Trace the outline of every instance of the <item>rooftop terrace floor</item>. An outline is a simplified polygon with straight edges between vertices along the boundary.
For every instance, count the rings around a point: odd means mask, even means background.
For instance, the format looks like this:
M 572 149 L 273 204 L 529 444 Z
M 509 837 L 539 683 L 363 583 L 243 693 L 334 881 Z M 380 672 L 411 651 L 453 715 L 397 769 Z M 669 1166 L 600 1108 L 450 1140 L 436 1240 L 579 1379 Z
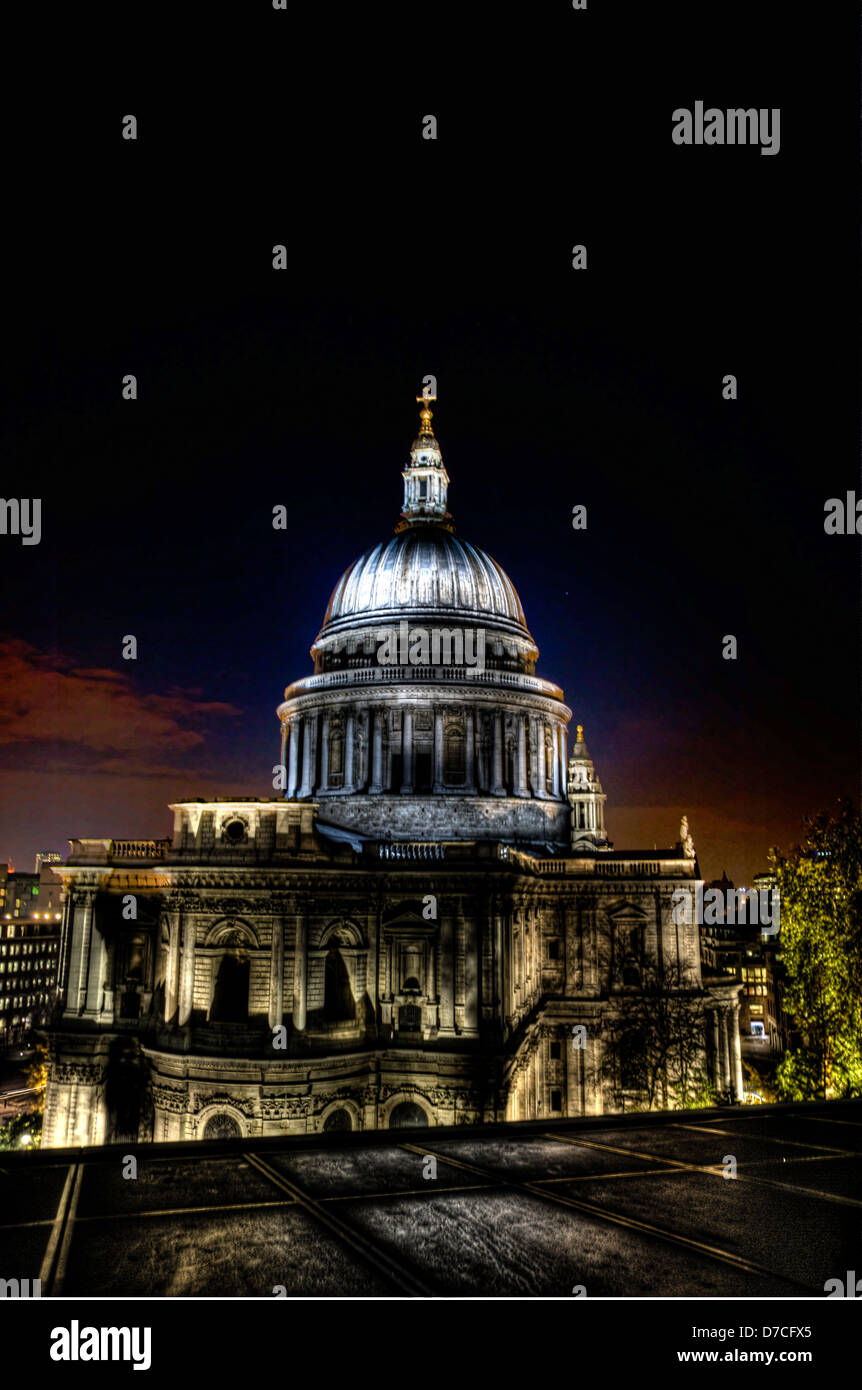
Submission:
M 856 1267 L 862 1193 L 862 1102 L 834 1102 L 513 1124 L 475 1129 L 422 1129 L 179 1145 L 146 1145 L 0 1155 L 0 1275 L 42 1280 L 42 1296 L 274 1296 L 476 1296 L 597 1296 L 824 1297 L 824 1284 Z M 137 1178 L 122 1177 L 126 1154 L 137 1155 Z

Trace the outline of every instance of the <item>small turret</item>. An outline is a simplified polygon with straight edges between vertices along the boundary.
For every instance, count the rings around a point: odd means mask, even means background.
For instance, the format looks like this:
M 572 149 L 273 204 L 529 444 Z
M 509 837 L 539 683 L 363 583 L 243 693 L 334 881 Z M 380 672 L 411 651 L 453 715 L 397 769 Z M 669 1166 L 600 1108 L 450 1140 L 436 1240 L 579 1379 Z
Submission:
M 586 850 L 607 849 L 611 847 L 604 827 L 604 805 L 606 798 L 584 739 L 583 725 L 578 724 L 575 744 L 568 761 L 567 797 L 571 808 L 571 842 L 573 850 Z
M 433 523 L 451 525 L 451 518 L 447 510 L 447 493 L 449 481 L 438 442 L 433 432 L 430 402 L 436 401 L 436 396 L 424 395 L 415 398 L 421 404 L 419 433 L 412 446 L 410 460 L 403 470 L 404 488 L 403 519 L 397 530 L 410 525 Z

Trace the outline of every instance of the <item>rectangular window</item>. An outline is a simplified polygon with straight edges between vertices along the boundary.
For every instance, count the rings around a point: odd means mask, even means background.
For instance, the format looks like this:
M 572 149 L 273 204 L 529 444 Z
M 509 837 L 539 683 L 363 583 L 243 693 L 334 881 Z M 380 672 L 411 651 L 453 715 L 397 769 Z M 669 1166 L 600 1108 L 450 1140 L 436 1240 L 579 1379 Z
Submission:
M 550 1047 L 550 1056 L 552 1060 L 559 1060 L 561 1057 L 561 1044 L 558 1042 L 551 1042 Z
M 562 1093 L 558 1090 L 553 1090 L 551 1093 L 551 1112 L 561 1112 L 562 1108 Z
M 559 942 L 556 940 L 551 940 L 548 944 L 548 959 L 555 960 L 559 959 Z

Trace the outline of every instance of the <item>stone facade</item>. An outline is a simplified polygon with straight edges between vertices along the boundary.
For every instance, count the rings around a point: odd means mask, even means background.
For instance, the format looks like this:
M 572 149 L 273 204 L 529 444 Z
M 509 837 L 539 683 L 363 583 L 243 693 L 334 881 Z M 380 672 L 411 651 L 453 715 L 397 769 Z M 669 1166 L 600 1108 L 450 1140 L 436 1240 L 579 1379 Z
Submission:
M 61 872 L 67 885 L 63 964 L 66 1006 L 51 1035 L 50 1079 L 43 1142 L 58 1146 L 136 1137 L 165 1141 L 221 1132 L 255 1135 L 314 1131 L 329 1126 L 386 1127 L 398 1105 L 419 1107 L 394 1116 L 397 1125 L 421 1114 L 429 1125 L 600 1113 L 625 1106 L 613 1038 L 637 989 L 637 971 L 650 958 L 674 968 L 682 990 L 711 1013 L 705 1043 L 720 1090 L 741 1090 L 735 986 L 702 985 L 697 926 L 674 923 L 673 892 L 696 885 L 696 863 L 680 849 L 637 855 L 614 852 L 544 857 L 500 843 L 413 842 L 334 845 L 317 830 L 318 806 L 261 801 L 183 804 L 174 808 L 185 848 L 78 841 Z M 249 839 L 239 847 L 225 833 L 242 816 Z M 122 919 L 133 898 L 137 922 Z M 270 840 L 265 859 L 256 846 Z

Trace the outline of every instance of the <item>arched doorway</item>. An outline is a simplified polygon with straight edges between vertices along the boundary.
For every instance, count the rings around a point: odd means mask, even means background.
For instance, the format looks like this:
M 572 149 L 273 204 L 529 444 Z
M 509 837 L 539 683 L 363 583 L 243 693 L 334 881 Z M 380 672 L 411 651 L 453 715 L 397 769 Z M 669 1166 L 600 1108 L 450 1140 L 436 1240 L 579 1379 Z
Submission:
M 389 1117 L 389 1129 L 420 1127 L 428 1127 L 428 1118 L 424 1110 L 414 1102 L 404 1101 L 395 1106 Z
M 248 1019 L 248 1005 L 250 962 L 247 958 L 242 958 L 232 952 L 227 952 L 220 960 L 217 973 L 210 1016 L 210 1021 L 224 1023 L 246 1023 Z
M 111 1043 L 106 1071 L 105 1099 L 108 1119 L 107 1130 L 108 1142 L 135 1142 L 139 1137 L 141 1120 L 146 1107 L 149 1070 L 136 1044 L 130 1037 L 118 1037 Z
M 140 1016 L 142 991 L 150 987 L 151 971 L 151 940 L 149 932 L 135 931 L 128 935 L 121 933 L 117 939 L 114 975 L 116 996 L 119 1002 L 119 1012 L 121 1018 L 136 1018 Z
M 413 1004 L 405 1004 L 400 1007 L 398 1015 L 399 1032 L 420 1032 L 422 1025 L 422 1011 L 420 1006 Z
M 339 1107 L 329 1113 L 323 1124 L 323 1132 L 344 1131 L 349 1131 L 353 1129 L 353 1120 L 350 1111 L 343 1107 Z
M 227 1112 L 219 1112 L 210 1116 L 206 1122 L 202 1135 L 203 1140 L 216 1140 L 237 1138 L 241 1137 L 241 1129 L 236 1119 Z
M 339 1021 L 354 1020 L 356 1012 L 355 1003 L 348 970 L 340 950 L 334 942 L 330 947 L 325 960 L 324 1005 L 324 1019 L 331 1021 Z

